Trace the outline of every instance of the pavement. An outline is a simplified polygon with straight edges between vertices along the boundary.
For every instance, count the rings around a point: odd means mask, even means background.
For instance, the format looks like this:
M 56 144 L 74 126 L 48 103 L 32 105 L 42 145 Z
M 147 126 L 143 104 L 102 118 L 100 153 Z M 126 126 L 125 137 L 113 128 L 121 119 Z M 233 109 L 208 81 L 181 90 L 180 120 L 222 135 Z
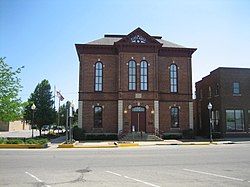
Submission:
M 28 138 L 32 137 L 32 130 L 23 130 L 21 131 L 14 131 L 0 132 L 0 137 L 13 137 L 24 138 Z M 37 130 L 33 130 L 34 136 L 34 137 L 39 136 L 39 131 Z
M 214 186 L 226 187 L 243 186 L 250 187 L 250 146 L 246 144 L 227 144 L 229 145 L 193 146 L 180 146 L 176 145 L 168 146 L 143 146 L 139 148 L 111 149 L 43 149 L 39 150 L 27 149 L 26 150 L 4 149 L 0 150 L 0 186 L 23 187 L 58 187 L 71 186 L 100 187 L 104 186 L 115 187 L 166 187 L 170 186 L 181 187 L 188 187 L 193 186 L 197 187 Z
M 78 142 L 78 141 L 72 144 L 66 144 L 66 146 L 65 147 L 61 146 L 60 148 L 107 148 L 126 147 L 142 147 L 146 146 L 150 147 L 155 146 L 176 146 L 174 145 L 181 146 L 188 146 L 188 145 L 192 146 L 211 145 L 233 144 L 250 144 L 250 141 L 245 140 L 241 141 L 237 139 L 237 141 L 231 140 L 223 140 L 213 141 L 211 144 L 208 140 L 198 141 L 192 140 L 186 141 L 188 140 L 183 141 L 179 140 L 174 140 L 154 141 L 126 141 L 122 142 L 118 141 L 94 141 Z M 57 145 L 62 145 L 63 141 L 62 143 Z

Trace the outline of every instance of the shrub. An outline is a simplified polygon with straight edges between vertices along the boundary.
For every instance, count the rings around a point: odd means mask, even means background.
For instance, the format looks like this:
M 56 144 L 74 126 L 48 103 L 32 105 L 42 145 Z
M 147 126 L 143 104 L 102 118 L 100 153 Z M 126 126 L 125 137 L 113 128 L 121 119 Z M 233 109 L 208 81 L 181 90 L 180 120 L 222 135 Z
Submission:
M 84 129 L 77 127 L 79 126 L 74 126 L 73 129 L 73 139 L 78 141 L 85 140 L 85 133 Z
M 28 139 L 22 138 L 12 138 L 6 139 L 8 138 L 0 138 L 0 144 L 40 144 L 42 145 L 48 143 L 48 139 L 44 138 L 26 138 Z
M 0 144 L 5 144 L 7 140 L 8 139 L 0 137 Z
M 221 138 L 221 132 L 212 132 L 212 137 L 215 139 Z
M 182 137 L 182 133 L 164 133 L 162 137 L 164 139 L 181 139 Z
M 44 144 L 48 143 L 49 142 L 48 139 L 44 138 L 43 139 L 39 139 L 37 140 L 37 144 L 43 145 Z
M 87 134 L 85 138 L 87 139 L 85 140 L 118 140 L 118 138 L 117 134 Z
M 183 137 L 183 138 L 188 139 L 194 139 L 195 138 L 194 133 L 195 132 L 191 129 L 187 129 L 189 130 L 184 130 L 182 131 Z
M 24 143 L 23 139 L 17 138 L 13 138 L 15 139 L 8 139 L 6 142 L 6 144 L 24 144 Z
M 37 144 L 37 140 L 33 139 L 26 139 L 25 142 L 27 144 Z

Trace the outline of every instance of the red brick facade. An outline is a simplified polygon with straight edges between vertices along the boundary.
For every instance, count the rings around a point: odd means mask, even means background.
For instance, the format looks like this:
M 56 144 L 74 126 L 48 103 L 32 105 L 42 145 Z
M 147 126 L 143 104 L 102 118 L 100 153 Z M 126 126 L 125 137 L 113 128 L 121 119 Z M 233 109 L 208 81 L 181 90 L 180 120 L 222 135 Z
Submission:
M 212 103 L 212 113 L 214 113 L 212 121 L 212 129 L 213 133 L 219 134 L 220 137 L 235 136 L 250 136 L 250 93 L 250 88 L 249 84 L 250 80 L 250 68 L 225 68 L 221 67 L 212 71 L 210 74 L 203 78 L 195 84 L 196 88 L 196 103 L 195 101 L 196 109 L 196 117 L 195 128 L 196 132 L 200 135 L 208 135 L 210 131 L 210 124 L 208 107 L 208 103 Z M 231 112 L 237 111 L 238 113 L 241 112 L 241 117 L 237 116 L 231 120 L 228 114 L 231 110 Z M 234 89 L 233 87 L 234 83 L 240 84 L 238 88 L 239 93 L 234 93 Z M 231 124 L 235 124 L 236 129 L 231 129 Z
M 175 131 L 181 131 L 187 129 L 192 128 L 192 112 L 193 108 L 192 99 L 192 83 L 191 56 L 196 49 L 188 48 L 163 40 L 158 36 L 151 36 L 139 28 L 127 35 L 107 35 L 103 38 L 86 44 L 76 44 L 76 47 L 80 63 L 79 80 L 79 105 L 80 117 L 79 124 L 86 132 L 93 133 L 113 133 L 130 132 L 134 122 L 138 125 L 138 132 L 142 129 L 148 133 L 159 133 Z M 132 60 L 136 62 L 136 90 L 129 91 L 129 72 L 128 63 Z M 170 88 L 170 65 L 175 64 L 177 68 L 177 93 L 171 93 Z M 148 89 L 145 91 L 140 89 L 141 73 L 140 61 L 146 61 L 148 65 L 147 68 L 147 85 Z M 101 62 L 103 66 L 102 73 L 102 90 L 97 92 L 95 89 L 96 62 Z M 94 106 L 102 106 L 102 127 L 94 128 Z M 179 112 L 178 128 L 171 128 L 171 116 L 170 111 L 171 107 L 177 107 Z M 138 106 L 143 107 L 139 109 L 144 111 L 145 121 L 143 123 L 132 118 L 132 112 L 135 112 Z M 138 112 L 138 119 L 140 114 Z

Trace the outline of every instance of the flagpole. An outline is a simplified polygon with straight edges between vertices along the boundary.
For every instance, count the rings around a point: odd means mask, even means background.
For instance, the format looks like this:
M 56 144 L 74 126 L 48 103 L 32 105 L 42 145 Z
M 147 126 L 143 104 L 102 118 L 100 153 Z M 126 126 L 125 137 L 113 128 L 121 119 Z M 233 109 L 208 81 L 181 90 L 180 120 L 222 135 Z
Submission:
M 54 84 L 54 110 L 55 108 L 55 98 L 56 86 Z
M 58 98 L 59 100 L 58 115 L 58 127 L 60 124 L 60 102 L 61 98 Z

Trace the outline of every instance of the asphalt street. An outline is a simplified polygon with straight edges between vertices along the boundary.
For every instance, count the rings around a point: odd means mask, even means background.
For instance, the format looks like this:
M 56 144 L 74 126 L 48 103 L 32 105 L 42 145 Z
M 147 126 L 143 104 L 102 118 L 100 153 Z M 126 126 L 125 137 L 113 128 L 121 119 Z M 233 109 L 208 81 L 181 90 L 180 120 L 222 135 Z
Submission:
M 215 145 L 175 146 L 151 146 L 132 148 L 94 149 L 55 149 L 33 150 L 0 150 L 0 186 L 77 186 L 149 186 L 157 187 L 162 186 L 250 186 L 250 144 L 233 144 L 231 145 Z

